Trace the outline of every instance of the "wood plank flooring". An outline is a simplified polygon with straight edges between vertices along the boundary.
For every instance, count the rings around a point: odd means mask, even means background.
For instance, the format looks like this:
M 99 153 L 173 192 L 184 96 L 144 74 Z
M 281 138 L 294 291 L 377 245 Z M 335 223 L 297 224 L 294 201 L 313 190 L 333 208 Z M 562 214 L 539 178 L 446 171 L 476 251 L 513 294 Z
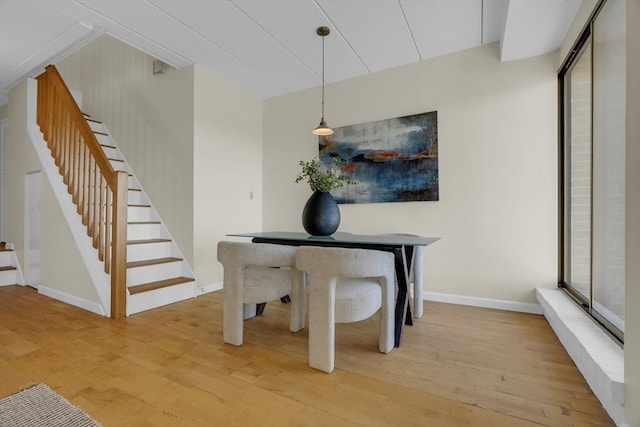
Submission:
M 212 293 L 116 321 L 101 317 L 46 297 L 27 287 L 0 286 L 0 397 L 43 382 L 106 426 L 514 426 L 614 426 L 542 316 L 427 302 L 424 317 L 405 329 L 402 345 L 386 355 L 377 352 L 378 316 L 358 323 L 336 325 L 336 371 L 328 375 L 307 366 L 307 331 L 288 332 L 288 306 L 277 301 L 268 304 L 263 316 L 245 321 L 244 346 L 238 347 L 222 344 L 222 292 Z

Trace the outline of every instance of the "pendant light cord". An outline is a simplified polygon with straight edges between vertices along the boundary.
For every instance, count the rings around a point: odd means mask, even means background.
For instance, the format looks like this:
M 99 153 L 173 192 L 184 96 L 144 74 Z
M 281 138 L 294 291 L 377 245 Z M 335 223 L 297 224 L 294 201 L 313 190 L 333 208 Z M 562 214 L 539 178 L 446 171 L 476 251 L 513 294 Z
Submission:
M 325 45 L 324 47 L 325 40 L 325 36 L 322 36 L 322 104 L 321 102 L 322 108 L 322 121 L 324 121 L 324 96 L 325 76 L 324 74 L 325 70 L 324 64 L 325 62 Z
M 330 28 L 323 26 L 316 28 L 316 34 L 322 37 L 322 71 L 321 76 L 322 80 L 321 105 L 322 115 L 320 123 L 312 132 L 313 134 L 321 136 L 326 136 L 331 135 L 335 132 L 330 128 L 327 125 L 324 118 L 325 94 L 325 42 L 324 38 L 330 33 Z

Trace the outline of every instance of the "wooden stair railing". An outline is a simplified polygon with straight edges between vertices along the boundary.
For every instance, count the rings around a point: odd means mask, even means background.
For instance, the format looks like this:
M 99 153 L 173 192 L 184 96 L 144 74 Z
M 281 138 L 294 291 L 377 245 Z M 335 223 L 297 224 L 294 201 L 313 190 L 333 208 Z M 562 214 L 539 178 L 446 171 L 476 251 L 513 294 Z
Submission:
M 37 122 L 70 194 L 89 236 L 92 240 L 93 247 L 97 249 L 99 259 L 104 262 L 105 273 L 110 274 L 111 286 L 111 317 L 118 319 L 126 316 L 126 240 L 128 188 L 128 174 L 124 171 L 115 171 L 55 66 L 51 65 L 37 79 L 38 84 L 37 101 Z

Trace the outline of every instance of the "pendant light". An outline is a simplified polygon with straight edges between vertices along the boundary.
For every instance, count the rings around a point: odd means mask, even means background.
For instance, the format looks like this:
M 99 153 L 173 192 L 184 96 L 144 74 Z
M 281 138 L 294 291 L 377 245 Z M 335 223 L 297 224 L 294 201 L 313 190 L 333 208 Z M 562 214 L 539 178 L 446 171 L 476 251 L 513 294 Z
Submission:
M 324 69 L 324 38 L 330 34 L 330 30 L 327 26 L 322 26 L 317 28 L 316 32 L 322 39 L 322 115 L 321 120 L 319 126 L 315 128 L 312 132 L 313 134 L 321 136 L 326 136 L 331 135 L 335 132 L 331 128 L 327 126 L 324 117 L 324 88 L 325 84 Z

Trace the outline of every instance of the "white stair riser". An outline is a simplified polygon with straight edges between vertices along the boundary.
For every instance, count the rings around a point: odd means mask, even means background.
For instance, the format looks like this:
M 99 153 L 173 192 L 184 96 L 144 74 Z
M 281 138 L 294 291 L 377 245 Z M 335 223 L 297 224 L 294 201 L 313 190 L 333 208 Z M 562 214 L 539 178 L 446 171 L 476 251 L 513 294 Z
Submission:
M 88 123 L 90 128 L 95 132 L 101 132 L 106 133 L 106 131 L 104 126 L 102 123 L 98 123 L 90 120 L 87 120 L 87 124 Z
M 136 180 L 132 175 L 128 176 L 128 188 L 139 188 L 139 187 Z
M 95 136 L 96 138 L 100 144 L 110 145 L 114 145 L 113 141 L 110 135 L 105 135 L 98 133 L 96 133 Z M 102 131 L 97 131 L 100 132 L 104 132 Z
M 128 204 L 144 204 L 145 202 L 144 197 L 142 193 L 142 191 L 135 191 L 129 190 L 128 193 Z
M 15 270 L 8 270 L 6 271 L 0 271 L 0 286 L 12 285 L 17 284 L 17 271 Z
M 159 238 L 164 238 L 160 224 L 128 224 L 127 231 L 127 240 L 145 240 Z
M 10 251 L 1 251 L 0 254 L 0 267 L 7 266 L 15 266 L 12 264 L 13 260 L 13 256 L 14 252 Z
M 172 262 L 147 266 L 131 268 L 127 269 L 127 286 L 135 285 L 168 279 L 182 276 L 182 261 L 175 261 L 177 262 Z
M 121 171 L 127 171 L 126 165 L 125 162 L 121 161 L 114 160 L 110 160 L 110 162 L 114 170 Z
M 116 144 L 112 137 L 108 135 L 103 135 L 99 133 L 96 133 L 95 136 L 99 143 L 103 145 L 107 145 L 115 147 Z M 119 151 L 116 147 L 118 158 L 122 158 L 122 156 Z
M 153 217 L 151 208 L 147 206 L 143 207 L 139 206 L 128 206 L 128 221 L 135 222 L 145 221 L 149 221 L 153 220 Z
M 123 160 L 119 150 L 117 148 L 105 147 L 103 146 L 102 148 L 108 159 L 118 159 Z
M 154 259 L 170 257 L 172 256 L 171 249 L 171 242 L 158 242 L 156 243 L 132 244 L 127 246 L 127 262 L 139 261 L 149 259 Z
M 127 315 L 133 314 L 165 305 L 195 297 L 195 282 L 189 282 L 183 284 L 162 288 L 127 296 Z

